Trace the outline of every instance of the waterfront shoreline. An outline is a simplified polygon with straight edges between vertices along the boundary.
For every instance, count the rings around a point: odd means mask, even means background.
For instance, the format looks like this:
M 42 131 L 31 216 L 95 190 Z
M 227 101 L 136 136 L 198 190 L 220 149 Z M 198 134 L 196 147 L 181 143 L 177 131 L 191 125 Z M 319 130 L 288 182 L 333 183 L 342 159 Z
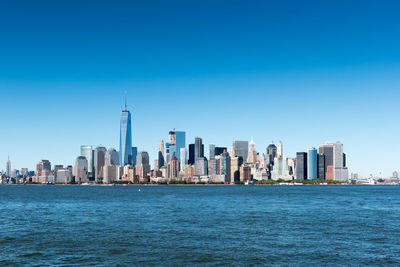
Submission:
M 96 186 L 100 187 L 127 186 L 210 186 L 215 187 L 213 186 L 223 187 L 228 186 L 226 187 L 233 186 L 231 187 L 240 186 L 398 186 L 398 184 L 252 184 L 248 185 L 240 184 L 80 184 L 82 185 L 76 184 L 41 184 L 28 183 L 24 184 L 0 184 L 0 185 L 15 186 L 22 186 L 26 185 L 31 186 L 89 186 L 93 187 Z

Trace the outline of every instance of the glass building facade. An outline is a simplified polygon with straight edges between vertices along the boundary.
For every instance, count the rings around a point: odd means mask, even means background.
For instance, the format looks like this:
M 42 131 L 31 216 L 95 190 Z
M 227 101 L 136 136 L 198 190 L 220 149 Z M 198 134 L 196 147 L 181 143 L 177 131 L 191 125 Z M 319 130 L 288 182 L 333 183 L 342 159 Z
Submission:
M 326 170 L 325 159 L 325 155 L 321 154 L 318 154 L 318 178 L 321 179 L 326 179 Z
M 80 147 L 81 151 L 80 155 L 85 157 L 87 160 L 88 168 L 87 166 L 88 173 L 88 177 L 94 177 L 94 153 L 93 149 L 91 145 L 83 145 Z
M 308 151 L 308 179 L 317 179 L 318 177 L 318 156 L 317 149 L 315 148 L 310 148 Z
M 233 141 L 232 145 L 233 149 L 234 147 L 235 155 L 229 155 L 232 157 L 236 156 L 241 157 L 245 160 L 247 160 L 248 156 L 248 148 L 249 146 L 248 141 Z
M 299 180 L 306 180 L 307 178 L 307 153 L 305 152 L 297 152 L 296 157 L 296 179 Z
M 137 151 L 138 153 L 137 147 L 132 147 L 132 165 L 134 166 L 136 165 L 137 155 Z
M 132 143 L 131 122 L 131 114 L 128 110 L 124 109 L 126 110 L 122 111 L 121 117 L 120 128 L 120 142 L 119 161 L 122 166 L 130 164 L 131 165 L 133 164 L 132 149 Z

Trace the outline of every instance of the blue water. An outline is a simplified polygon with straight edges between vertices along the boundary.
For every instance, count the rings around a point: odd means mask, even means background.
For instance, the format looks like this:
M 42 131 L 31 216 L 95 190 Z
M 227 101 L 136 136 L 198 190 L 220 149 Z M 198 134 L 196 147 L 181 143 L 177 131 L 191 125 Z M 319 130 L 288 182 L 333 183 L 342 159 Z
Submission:
M 394 186 L 138 186 L 117 186 L 113 187 L 89 186 L 21 186 L 1 185 L 0 192 L 0 265 L 76 265 L 80 266 L 93 265 L 113 266 L 118 265 L 167 265 L 171 266 L 204 265 L 351 265 L 400 265 L 400 187 Z

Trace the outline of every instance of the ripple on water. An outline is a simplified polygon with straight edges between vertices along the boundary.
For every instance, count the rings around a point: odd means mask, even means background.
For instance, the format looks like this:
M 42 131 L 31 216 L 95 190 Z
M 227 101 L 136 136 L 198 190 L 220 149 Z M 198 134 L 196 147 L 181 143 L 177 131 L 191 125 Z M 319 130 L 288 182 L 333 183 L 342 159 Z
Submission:
M 317 265 L 321 266 L 348 265 L 400 265 L 400 230 L 398 226 L 400 219 L 400 207 L 392 203 L 400 203 L 400 187 L 361 187 L 357 186 L 339 187 L 246 187 L 242 186 L 216 187 L 146 187 L 145 191 L 138 193 L 136 187 L 120 187 L 0 186 L 0 200 L 3 205 L 0 209 L 0 243 L 2 250 L 0 265 L 114 265 L 165 265 L 169 266 L 186 265 L 224 266 L 229 265 Z

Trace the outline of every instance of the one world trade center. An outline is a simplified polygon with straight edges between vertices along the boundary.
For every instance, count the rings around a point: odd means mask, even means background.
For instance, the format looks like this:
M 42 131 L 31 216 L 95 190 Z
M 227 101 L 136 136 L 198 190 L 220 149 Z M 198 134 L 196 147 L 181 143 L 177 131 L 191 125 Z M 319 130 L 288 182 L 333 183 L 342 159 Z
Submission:
M 120 144 L 119 159 L 121 166 L 129 165 L 127 164 L 132 165 L 132 142 L 131 121 L 131 114 L 129 110 L 127 110 L 127 106 L 126 99 L 125 100 L 125 108 L 122 112 L 121 116 L 120 129 Z

